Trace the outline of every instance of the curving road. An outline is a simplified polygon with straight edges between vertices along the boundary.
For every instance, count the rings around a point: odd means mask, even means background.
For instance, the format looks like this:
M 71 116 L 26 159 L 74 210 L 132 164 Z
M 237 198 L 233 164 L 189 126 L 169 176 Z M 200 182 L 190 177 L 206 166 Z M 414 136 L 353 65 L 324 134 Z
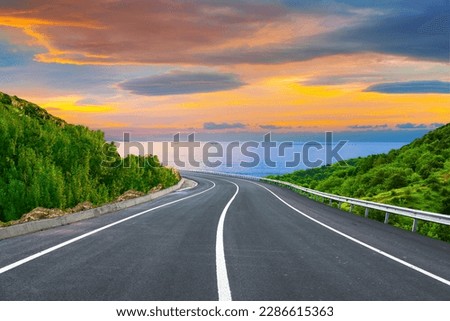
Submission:
M 157 200 L 97 218 L 49 230 L 0 241 L 0 300 L 343 300 L 450 300 L 450 244 L 432 239 L 370 220 L 315 202 L 286 189 L 257 182 L 211 175 L 188 173 L 187 177 L 200 183 L 194 188 L 176 192 Z

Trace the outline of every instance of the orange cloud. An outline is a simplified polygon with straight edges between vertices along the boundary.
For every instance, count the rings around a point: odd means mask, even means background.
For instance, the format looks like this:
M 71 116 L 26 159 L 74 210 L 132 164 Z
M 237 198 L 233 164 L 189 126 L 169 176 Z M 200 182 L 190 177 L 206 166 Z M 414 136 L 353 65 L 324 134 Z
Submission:
M 194 64 L 207 62 L 202 55 L 214 55 L 221 51 L 245 46 L 262 47 L 268 45 L 281 44 L 300 37 L 311 36 L 325 31 L 324 18 L 295 14 L 280 5 L 267 3 L 225 2 L 200 2 L 194 5 L 190 2 L 167 0 L 138 1 L 128 2 L 102 0 L 98 1 L 82 0 L 76 1 L 62 0 L 50 5 L 41 0 L 29 0 L 28 11 L 8 9 L 8 15 L 0 16 L 0 25 L 22 29 L 28 35 L 34 39 L 36 43 L 46 48 L 47 52 L 36 55 L 36 61 L 51 63 L 90 64 L 124 64 L 175 63 Z
M 67 96 L 45 97 L 47 98 L 38 97 L 34 98 L 30 97 L 28 99 L 34 102 L 54 115 L 64 119 L 71 123 L 82 124 L 90 127 L 97 128 L 106 124 L 109 126 L 114 127 L 121 126 L 129 123 L 108 120 L 108 115 L 113 114 L 117 111 L 117 106 L 113 105 L 88 104 L 84 105 L 77 104 L 83 97 L 76 95 L 69 95 Z
M 422 95 L 418 94 L 410 95 L 390 95 L 375 93 L 363 92 L 364 86 L 357 88 L 349 88 L 344 85 L 331 87 L 323 86 L 305 86 L 298 83 L 295 78 L 285 78 L 279 77 L 266 79 L 260 82 L 229 92 L 191 95 L 182 103 L 160 105 L 156 110 L 172 116 L 179 115 L 186 123 L 192 123 L 199 129 L 204 122 L 216 119 L 230 123 L 238 122 L 248 124 L 247 129 L 252 130 L 260 130 L 260 124 L 273 124 L 279 127 L 289 127 L 304 130 L 316 126 L 329 129 L 338 130 L 346 129 L 356 123 L 360 125 L 387 124 L 393 129 L 397 123 L 414 122 L 419 116 L 422 122 L 430 123 L 450 121 L 449 111 L 450 99 L 449 95 L 439 94 Z M 172 124 L 181 124 L 176 118 L 172 118 Z

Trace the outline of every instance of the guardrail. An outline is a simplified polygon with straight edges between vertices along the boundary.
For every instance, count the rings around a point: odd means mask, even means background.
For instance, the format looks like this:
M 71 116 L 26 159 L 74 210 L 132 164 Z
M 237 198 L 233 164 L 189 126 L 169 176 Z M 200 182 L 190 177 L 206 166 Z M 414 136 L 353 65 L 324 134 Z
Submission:
M 390 214 L 400 215 L 409 217 L 413 219 L 412 231 L 416 233 L 417 229 L 418 220 L 427 221 L 446 225 L 450 225 L 450 215 L 412 209 L 386 204 L 346 197 L 319 191 L 307 188 L 291 183 L 283 181 L 246 175 L 229 173 L 224 173 L 209 171 L 193 170 L 189 170 L 190 172 L 194 172 L 210 174 L 240 178 L 266 182 L 285 186 L 322 198 L 322 201 L 329 200 L 330 206 L 333 200 L 334 201 L 338 202 L 338 209 L 344 203 L 350 204 L 350 212 L 352 212 L 354 206 L 359 206 L 365 208 L 365 217 L 368 218 L 370 208 L 371 209 L 385 212 L 384 224 L 388 224 Z
M 387 204 L 379 203 L 331 194 L 307 188 L 288 182 L 265 178 L 261 178 L 260 181 L 264 181 L 288 186 L 297 190 L 300 190 L 309 194 L 321 197 L 324 199 L 328 199 L 331 203 L 333 200 L 338 202 L 338 207 L 340 208 L 342 203 L 346 203 L 351 205 L 350 212 L 352 212 L 353 206 L 360 206 L 365 208 L 365 217 L 368 217 L 369 209 L 379 210 L 385 212 L 385 218 L 384 223 L 388 223 L 390 214 L 395 214 L 413 218 L 413 223 L 412 230 L 414 233 L 417 229 L 417 220 L 423 220 L 441 224 L 450 225 L 450 215 L 441 214 L 437 213 L 406 208 Z

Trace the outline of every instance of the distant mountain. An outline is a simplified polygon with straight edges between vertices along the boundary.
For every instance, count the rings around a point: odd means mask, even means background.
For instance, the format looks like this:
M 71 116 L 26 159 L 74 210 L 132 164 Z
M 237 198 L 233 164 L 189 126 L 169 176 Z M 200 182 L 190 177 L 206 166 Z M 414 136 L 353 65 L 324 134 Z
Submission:
M 96 205 L 111 201 L 128 190 L 135 190 L 146 193 L 154 187 L 166 187 L 176 184 L 179 179 L 178 173 L 171 169 L 162 167 L 156 156 L 148 156 L 144 157 L 130 156 L 125 159 L 121 159 L 114 144 L 105 142 L 103 132 L 90 130 L 83 126 L 69 124 L 63 120 L 52 115 L 37 105 L 0 92 L 0 221 L 5 222 L 18 219 L 24 214 L 37 207 L 66 209 L 88 200 Z
M 322 191 L 336 194 L 417 209 L 441 213 L 450 214 L 450 123 L 428 133 L 424 136 L 397 150 L 393 150 L 388 153 L 353 159 L 331 165 L 318 168 L 297 171 L 290 174 L 271 177 Z M 431 223 L 422 223 L 419 227 L 419 232 L 434 237 L 450 241 L 450 228 L 445 226 Z M 406 228 L 410 228 L 410 219 L 396 216 L 391 220 L 394 225 Z M 382 219 L 383 215 L 379 213 L 375 218 Z

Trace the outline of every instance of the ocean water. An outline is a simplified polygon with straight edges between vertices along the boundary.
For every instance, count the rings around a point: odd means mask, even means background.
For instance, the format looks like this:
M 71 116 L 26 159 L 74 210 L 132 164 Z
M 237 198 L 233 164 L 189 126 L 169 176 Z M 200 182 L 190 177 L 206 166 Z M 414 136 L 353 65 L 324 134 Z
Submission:
M 118 152 L 123 157 L 129 154 L 140 155 L 157 155 L 159 159 L 164 165 L 182 169 L 204 170 L 251 175 L 260 177 L 269 175 L 290 173 L 296 170 L 316 167 L 342 160 L 366 156 L 374 154 L 386 153 L 393 149 L 397 149 L 407 144 L 407 142 L 348 142 L 342 145 L 334 144 L 296 142 L 292 143 L 272 142 L 273 146 L 265 147 L 255 142 L 194 142 L 131 142 L 127 143 L 119 142 L 118 147 Z

